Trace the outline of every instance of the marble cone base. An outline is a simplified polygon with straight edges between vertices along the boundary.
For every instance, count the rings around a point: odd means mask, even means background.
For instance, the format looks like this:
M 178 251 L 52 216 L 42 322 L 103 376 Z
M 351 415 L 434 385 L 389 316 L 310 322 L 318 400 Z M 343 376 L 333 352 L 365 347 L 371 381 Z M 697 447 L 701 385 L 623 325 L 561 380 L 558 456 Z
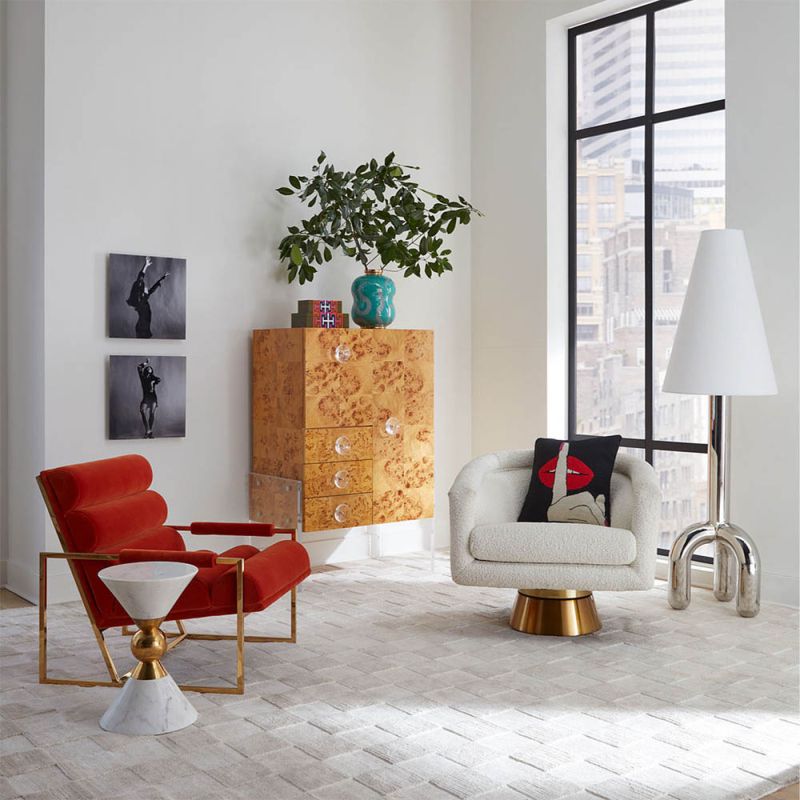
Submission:
M 107 731 L 131 735 L 149 735 L 166 733 L 184 728 L 196 721 L 197 713 L 170 675 L 158 679 L 146 680 L 128 679 L 112 704 L 100 720 L 100 726 Z

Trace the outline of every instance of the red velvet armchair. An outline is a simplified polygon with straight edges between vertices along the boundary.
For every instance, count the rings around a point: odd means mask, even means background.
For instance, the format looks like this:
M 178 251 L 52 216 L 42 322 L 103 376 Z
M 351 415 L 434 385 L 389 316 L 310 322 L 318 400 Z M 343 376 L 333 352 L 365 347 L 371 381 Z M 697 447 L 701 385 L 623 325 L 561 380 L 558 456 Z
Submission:
M 178 632 L 170 635 L 170 649 L 185 639 L 228 639 L 237 641 L 236 683 L 233 687 L 184 685 L 185 690 L 241 694 L 244 690 L 244 642 L 296 642 L 296 587 L 311 573 L 307 550 L 296 540 L 295 530 L 277 529 L 270 524 L 193 522 L 190 526 L 166 525 L 167 506 L 162 496 L 150 489 L 153 475 L 149 462 L 141 455 L 128 455 L 42 471 L 37 480 L 64 552 L 40 554 L 39 653 L 39 678 L 41 683 L 120 686 L 125 677 L 119 675 L 105 641 L 104 631 L 115 626 L 126 630 L 133 621 L 98 577 L 98 572 L 110 562 L 153 560 L 185 561 L 199 567 L 198 572 L 167 617 L 176 623 Z M 110 681 L 47 677 L 47 563 L 49 558 L 67 559 L 110 676 Z M 244 616 L 265 609 L 289 591 L 291 595 L 291 632 L 288 638 L 244 635 Z M 199 535 L 265 536 L 288 535 L 291 540 L 283 540 L 261 551 L 250 545 L 238 545 L 219 554 L 207 550 L 187 551 L 180 530 Z M 187 633 L 182 621 L 194 618 L 236 614 L 236 634 Z

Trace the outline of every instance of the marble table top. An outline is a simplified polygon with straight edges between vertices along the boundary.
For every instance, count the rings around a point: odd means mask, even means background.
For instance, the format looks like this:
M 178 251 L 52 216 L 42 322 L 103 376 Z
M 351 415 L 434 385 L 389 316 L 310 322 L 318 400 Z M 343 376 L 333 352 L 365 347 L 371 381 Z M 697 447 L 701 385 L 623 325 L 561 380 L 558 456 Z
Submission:
M 186 576 L 193 577 L 199 571 L 195 565 L 166 561 L 143 561 L 115 565 L 102 569 L 99 574 L 103 581 L 107 578 L 116 581 L 130 581 L 141 582 L 160 581 L 185 578 Z
M 196 566 L 179 562 L 149 561 L 113 565 L 102 570 L 97 574 L 133 619 L 156 619 L 165 617 L 198 571 Z

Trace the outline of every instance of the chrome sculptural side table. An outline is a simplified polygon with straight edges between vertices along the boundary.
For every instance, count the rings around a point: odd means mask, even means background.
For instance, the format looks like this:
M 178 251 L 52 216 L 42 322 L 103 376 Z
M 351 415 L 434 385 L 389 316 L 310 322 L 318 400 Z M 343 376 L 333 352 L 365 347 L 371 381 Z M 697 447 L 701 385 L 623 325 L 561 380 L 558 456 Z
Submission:
M 132 735 L 161 734 L 182 729 L 197 720 L 197 712 L 159 661 L 167 650 L 167 640 L 159 626 L 198 571 L 197 567 L 189 564 L 163 561 L 147 561 L 114 565 L 101 570 L 97 575 L 113 594 L 140 629 L 131 638 L 131 651 L 139 662 L 125 682 L 123 687 L 99 722 L 103 730 Z
M 730 601 L 736 595 L 737 612 L 744 617 L 753 617 L 758 614 L 760 605 L 760 562 L 757 549 L 751 537 L 743 530 L 729 521 L 729 498 L 728 494 L 730 434 L 730 397 L 713 395 L 710 399 L 710 419 L 708 465 L 708 522 L 690 525 L 674 542 L 670 550 L 668 600 L 673 609 L 685 609 L 690 603 L 692 555 L 700 545 L 714 543 L 714 595 L 718 601 Z

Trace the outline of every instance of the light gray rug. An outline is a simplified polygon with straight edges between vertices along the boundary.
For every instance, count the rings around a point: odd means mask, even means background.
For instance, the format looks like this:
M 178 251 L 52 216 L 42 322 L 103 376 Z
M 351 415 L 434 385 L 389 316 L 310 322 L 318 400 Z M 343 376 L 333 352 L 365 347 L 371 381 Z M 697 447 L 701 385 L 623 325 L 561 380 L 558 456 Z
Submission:
M 397 800 L 471 798 L 490 800 L 605 798 L 609 800 L 725 800 L 760 797 L 797 778 L 800 731 L 798 708 L 798 613 L 767 604 L 755 620 L 740 619 L 731 604 L 718 604 L 709 592 L 696 590 L 690 609 L 676 613 L 667 607 L 663 584 L 647 593 L 601 593 L 595 598 L 605 626 L 598 634 L 577 639 L 533 637 L 513 632 L 506 624 L 514 591 L 457 587 L 448 579 L 446 559 L 438 558 L 435 574 L 423 555 L 359 562 L 313 574 L 300 591 L 298 645 L 247 645 L 247 688 L 245 697 L 189 694 L 201 717 L 194 727 L 163 737 L 127 737 L 102 732 L 97 724 L 115 689 L 41 686 L 36 683 L 37 611 L 29 607 L 0 613 L 2 657 L 0 797 L 60 800 L 107 798 L 219 800 L 239 798 L 357 800 L 389 795 Z M 53 672 L 99 670 L 101 663 L 79 604 L 52 606 L 50 621 Z M 185 642 L 165 662 L 178 681 L 221 679 L 232 672 L 233 643 Z M 283 602 L 269 614 L 247 618 L 252 632 L 280 631 L 288 606 Z M 120 667 L 131 666 L 126 639 L 109 632 Z

